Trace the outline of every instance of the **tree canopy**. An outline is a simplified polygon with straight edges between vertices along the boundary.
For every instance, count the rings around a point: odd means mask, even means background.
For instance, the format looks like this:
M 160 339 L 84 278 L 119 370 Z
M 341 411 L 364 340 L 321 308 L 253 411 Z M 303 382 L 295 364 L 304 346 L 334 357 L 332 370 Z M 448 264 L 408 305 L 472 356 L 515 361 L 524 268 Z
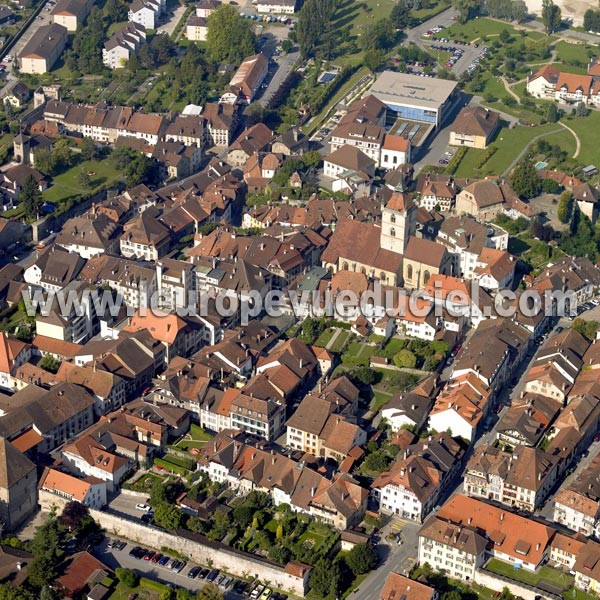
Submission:
M 241 17 L 237 9 L 231 5 L 223 5 L 212 13 L 208 18 L 207 47 L 212 57 L 217 61 L 228 61 L 239 63 L 245 57 L 254 54 L 256 41 L 251 22 Z
M 554 4 L 553 0 L 543 0 L 542 9 L 542 21 L 546 29 L 547 34 L 549 35 L 555 32 L 560 28 L 562 17 L 560 7 Z

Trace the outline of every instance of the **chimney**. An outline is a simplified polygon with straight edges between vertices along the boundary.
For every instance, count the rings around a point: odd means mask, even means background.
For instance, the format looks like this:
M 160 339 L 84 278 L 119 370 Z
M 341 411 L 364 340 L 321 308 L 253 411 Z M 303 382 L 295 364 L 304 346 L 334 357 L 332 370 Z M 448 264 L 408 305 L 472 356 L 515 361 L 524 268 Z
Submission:
M 500 521 L 503 521 L 504 519 L 504 513 L 501 513 L 500 516 Z
M 315 487 L 311 487 L 311 497 L 314 497 L 316 490 L 316 488 Z

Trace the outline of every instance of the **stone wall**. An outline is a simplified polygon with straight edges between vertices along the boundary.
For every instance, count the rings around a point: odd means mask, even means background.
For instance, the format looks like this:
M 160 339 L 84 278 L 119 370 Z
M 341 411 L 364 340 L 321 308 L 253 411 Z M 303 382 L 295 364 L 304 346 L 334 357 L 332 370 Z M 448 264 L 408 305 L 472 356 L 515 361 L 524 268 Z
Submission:
M 305 591 L 302 579 L 286 574 L 284 568 L 269 561 L 235 550 L 217 542 L 213 542 L 197 534 L 181 530 L 173 534 L 159 528 L 147 525 L 128 516 L 90 509 L 90 515 L 99 523 L 109 536 L 116 536 L 156 550 L 166 547 L 188 557 L 194 563 L 223 570 L 232 575 L 246 579 L 253 577 L 258 579 L 288 593 L 304 597 Z M 43 510 L 49 511 L 55 506 L 59 511 L 69 501 L 47 491 L 39 490 L 39 503 Z
M 520 583 L 502 576 L 480 569 L 476 569 L 475 573 L 474 582 L 492 590 L 500 592 L 506 587 L 516 596 L 528 600 L 536 600 L 536 598 L 542 598 L 546 600 L 560 600 L 561 597 L 528 585 Z

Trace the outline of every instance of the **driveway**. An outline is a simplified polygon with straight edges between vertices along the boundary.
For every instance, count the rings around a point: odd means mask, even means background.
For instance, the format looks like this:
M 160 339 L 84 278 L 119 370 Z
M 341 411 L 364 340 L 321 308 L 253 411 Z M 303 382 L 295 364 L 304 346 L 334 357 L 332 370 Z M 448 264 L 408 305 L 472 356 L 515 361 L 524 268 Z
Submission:
M 183 16 L 186 9 L 186 5 L 179 5 L 176 9 L 167 15 L 167 21 L 161 25 L 157 29 L 157 33 L 165 33 L 171 35 L 175 29 L 180 20 Z

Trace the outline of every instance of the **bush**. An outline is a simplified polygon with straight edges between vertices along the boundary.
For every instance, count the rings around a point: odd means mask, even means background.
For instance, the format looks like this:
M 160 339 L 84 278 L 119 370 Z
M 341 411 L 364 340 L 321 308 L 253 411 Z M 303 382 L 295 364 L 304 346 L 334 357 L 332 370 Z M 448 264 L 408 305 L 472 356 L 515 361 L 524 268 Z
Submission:
M 140 579 L 138 573 L 133 570 L 125 568 L 118 568 L 114 571 L 119 581 L 125 585 L 130 588 L 134 588 L 138 586 Z

